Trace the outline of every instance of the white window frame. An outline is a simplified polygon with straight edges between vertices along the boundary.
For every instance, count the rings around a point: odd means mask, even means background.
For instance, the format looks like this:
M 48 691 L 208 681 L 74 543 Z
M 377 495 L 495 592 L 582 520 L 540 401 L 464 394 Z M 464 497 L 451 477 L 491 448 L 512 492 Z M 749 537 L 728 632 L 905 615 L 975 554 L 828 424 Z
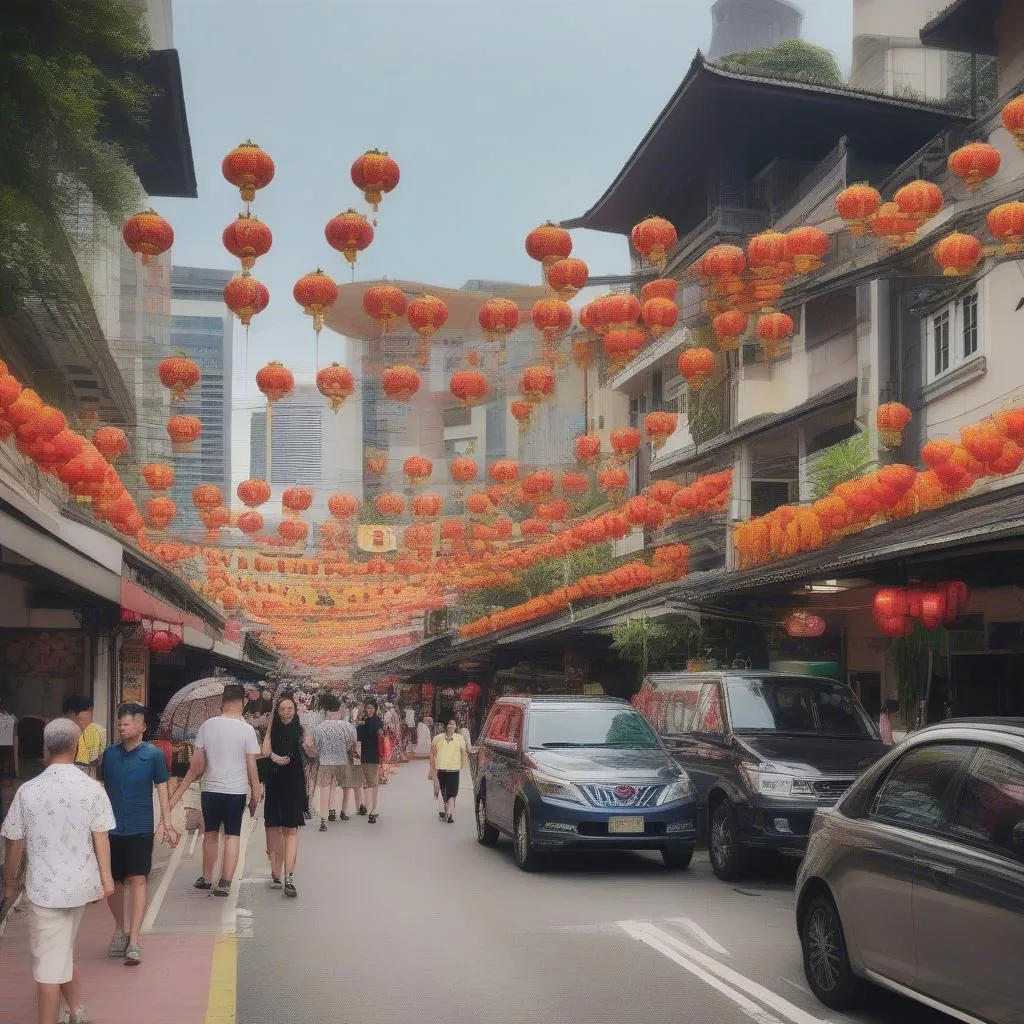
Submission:
M 926 379 L 929 384 L 947 377 L 965 364 L 977 359 L 985 354 L 985 296 L 984 281 L 979 281 L 976 287 L 952 302 L 931 311 L 923 320 L 923 336 Z M 936 323 L 944 315 L 948 323 L 949 340 L 947 366 L 940 370 L 936 368 Z M 965 333 L 968 323 L 964 305 L 973 298 L 974 318 L 973 328 L 975 345 L 973 352 L 965 353 Z

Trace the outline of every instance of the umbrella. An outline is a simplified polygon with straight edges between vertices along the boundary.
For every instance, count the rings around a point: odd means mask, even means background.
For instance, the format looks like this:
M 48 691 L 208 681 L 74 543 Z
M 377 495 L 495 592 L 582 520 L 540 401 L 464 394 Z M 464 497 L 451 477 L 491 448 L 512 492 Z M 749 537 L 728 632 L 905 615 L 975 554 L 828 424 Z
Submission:
M 222 706 L 224 688 L 226 684 L 238 683 L 240 681 L 228 676 L 220 676 L 198 680 L 187 685 L 172 696 L 161 717 L 158 735 L 178 742 L 194 739 L 201 723 L 220 714 Z M 252 684 L 245 684 L 247 700 L 259 699 L 260 687 Z

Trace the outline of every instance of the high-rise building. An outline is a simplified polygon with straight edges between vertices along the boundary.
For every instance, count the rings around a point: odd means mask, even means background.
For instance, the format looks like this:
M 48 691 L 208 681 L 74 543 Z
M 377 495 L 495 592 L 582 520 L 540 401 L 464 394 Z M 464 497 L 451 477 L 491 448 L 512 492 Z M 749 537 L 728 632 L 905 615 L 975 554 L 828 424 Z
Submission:
M 713 34 L 708 56 L 710 60 L 717 60 L 727 55 L 772 47 L 782 42 L 800 38 L 804 14 L 798 7 L 786 0 L 717 0 L 712 6 Z
M 183 403 L 174 403 L 174 412 L 196 416 L 202 421 L 203 433 L 191 451 L 175 456 L 176 482 L 171 494 L 178 507 L 178 522 L 181 527 L 198 524 L 198 514 L 191 501 L 192 488 L 201 483 L 211 483 L 220 486 L 228 502 L 231 488 L 231 433 L 233 317 L 223 303 L 223 288 L 232 275 L 228 270 L 174 266 L 171 270 L 171 309 L 169 346 L 172 353 L 184 355 L 196 361 L 202 378 Z

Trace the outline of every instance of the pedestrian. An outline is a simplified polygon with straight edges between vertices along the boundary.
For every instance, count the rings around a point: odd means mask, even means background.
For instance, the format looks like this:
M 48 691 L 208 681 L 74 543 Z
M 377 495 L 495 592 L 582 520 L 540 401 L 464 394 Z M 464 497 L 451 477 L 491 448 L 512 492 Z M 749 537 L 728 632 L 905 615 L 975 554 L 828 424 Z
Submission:
M 366 795 L 362 782 L 363 778 L 361 766 L 358 762 L 358 753 L 353 762 L 353 770 L 354 792 L 357 809 L 357 813 L 361 816 L 367 816 Z M 363 723 L 363 707 L 358 703 L 353 703 L 350 708 L 349 720 L 356 728 L 358 734 L 358 727 Z
M 108 834 L 115 826 L 114 812 L 102 786 L 79 771 L 74 762 L 82 732 L 75 722 L 65 717 L 50 722 L 43 732 L 45 772 L 19 787 L 0 832 L 6 842 L 3 881 L 4 901 L 16 898 L 22 858 L 26 858 L 25 890 L 29 911 L 29 941 L 36 987 L 38 1024 L 56 1024 L 62 994 L 70 1011 L 69 1024 L 85 1024 L 88 1015 L 80 1000 L 74 961 L 74 942 L 86 906 L 114 893 Z
M 454 823 L 455 802 L 458 794 L 461 769 L 468 764 L 468 752 L 464 739 L 457 731 L 456 721 L 452 718 L 447 722 L 444 732 L 435 737 L 431 748 L 430 771 L 432 777 L 436 777 L 445 809 L 438 816 L 449 823 Z
M 113 809 L 116 825 L 110 834 L 111 872 L 116 890 L 107 902 L 115 922 L 115 932 L 108 948 L 110 959 L 122 959 L 126 966 L 137 966 L 142 961 L 140 939 L 147 906 L 147 880 L 151 870 L 155 835 L 153 793 L 155 787 L 160 809 L 160 833 L 174 848 L 180 837 L 172 825 L 168 789 L 169 774 L 163 752 L 143 739 L 146 727 L 146 708 L 140 704 L 128 701 L 119 708 L 117 725 L 120 742 L 105 749 L 101 763 L 100 776 Z M 126 891 L 128 910 L 125 914 Z
M 260 749 L 255 729 L 242 719 L 245 691 L 243 685 L 230 683 L 224 686 L 221 715 L 203 722 L 197 733 L 192 760 L 185 777 L 171 800 L 172 809 L 188 790 L 193 780 L 202 778 L 201 804 L 204 830 L 203 845 L 203 874 L 194 882 L 194 889 L 211 891 L 215 897 L 228 898 L 238 861 L 242 820 L 246 804 L 246 795 L 251 792 L 249 803 L 250 815 L 254 817 L 261 793 L 256 764 Z M 219 835 L 222 827 L 224 831 L 223 853 L 219 881 L 214 886 L 214 871 L 218 859 Z
M 76 765 L 91 778 L 95 779 L 98 775 L 99 763 L 107 740 L 102 729 L 93 721 L 94 701 L 92 697 L 80 695 L 73 695 L 64 701 L 64 713 L 80 727 L 81 737 L 75 758 Z
M 325 694 L 321 701 L 325 712 L 325 719 L 313 729 L 312 739 L 319 761 L 318 779 L 320 816 L 320 832 L 327 832 L 327 822 L 336 820 L 336 812 L 332 805 L 336 788 L 342 792 L 341 821 L 349 820 L 346 808 L 353 785 L 351 767 L 357 739 L 355 728 L 350 722 L 343 720 L 340 701 L 334 694 Z
M 314 729 L 325 717 L 318 695 L 292 691 L 296 703 L 300 724 L 308 736 L 311 736 Z M 318 764 L 315 757 L 311 757 L 303 750 L 301 758 L 304 772 L 304 782 L 306 789 L 306 797 L 304 805 L 304 819 L 311 820 L 311 808 L 314 801 L 318 775 Z
M 357 754 L 361 769 L 361 779 L 363 790 L 368 807 L 368 822 L 373 825 L 378 819 L 378 809 L 381 743 L 384 730 L 383 720 L 377 715 L 378 707 L 376 699 L 368 698 L 365 703 L 362 720 L 357 727 Z M 359 813 L 363 813 L 362 806 Z

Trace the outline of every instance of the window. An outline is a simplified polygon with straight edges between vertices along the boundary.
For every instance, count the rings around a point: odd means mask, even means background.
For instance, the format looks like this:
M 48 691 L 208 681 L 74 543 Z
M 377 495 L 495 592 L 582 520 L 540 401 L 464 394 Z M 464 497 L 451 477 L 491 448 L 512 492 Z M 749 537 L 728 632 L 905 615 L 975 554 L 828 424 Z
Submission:
M 703 685 L 697 682 L 672 685 L 671 689 L 657 689 L 653 700 L 648 699 L 644 701 L 655 721 L 651 721 L 662 734 L 675 736 L 684 735 L 694 731 L 694 723 Z
M 962 304 L 962 325 L 963 357 L 968 358 L 978 352 L 978 293 L 973 293 L 964 297 Z
M 503 742 L 507 742 L 510 713 L 512 709 L 509 705 L 504 705 L 496 708 L 485 738 L 491 741 Z
M 976 749 L 966 745 L 934 744 L 913 749 L 901 759 L 885 781 L 876 798 L 872 812 L 872 817 L 912 828 L 935 829 L 940 828 L 946 819 L 948 798 L 959 780 L 961 771 Z
M 986 748 L 979 752 L 968 773 L 958 803 L 954 820 L 954 830 L 966 837 L 997 848 L 1001 852 L 1024 862 L 1024 760 L 1010 753 Z
M 733 730 L 776 731 L 786 733 L 813 733 L 869 740 L 876 738 L 874 726 L 859 704 L 851 688 L 845 684 L 824 680 L 814 683 L 798 677 L 730 677 L 727 684 Z
M 663 376 L 662 371 L 658 370 L 653 372 L 652 377 L 651 406 L 652 410 L 660 410 L 664 408 L 664 399 Z
M 694 723 L 694 732 L 712 736 L 720 736 L 724 734 L 724 725 L 721 706 L 721 692 L 717 683 L 706 683 L 703 688 Z
M 598 418 L 598 429 L 604 430 L 605 425 L 605 418 L 602 413 Z
M 779 507 L 788 503 L 790 499 L 790 483 L 786 481 L 762 480 L 752 480 L 750 485 L 751 517 L 757 517 L 765 515 Z
M 658 741 L 645 718 L 637 710 L 611 706 L 598 706 L 584 707 L 571 705 L 564 708 L 533 708 L 531 712 L 529 745 L 530 749 L 551 748 L 611 748 L 652 749 L 658 747 Z
M 934 374 L 937 376 L 949 369 L 949 334 L 950 322 L 949 311 L 947 310 L 933 318 L 932 329 L 932 335 L 934 359 Z

